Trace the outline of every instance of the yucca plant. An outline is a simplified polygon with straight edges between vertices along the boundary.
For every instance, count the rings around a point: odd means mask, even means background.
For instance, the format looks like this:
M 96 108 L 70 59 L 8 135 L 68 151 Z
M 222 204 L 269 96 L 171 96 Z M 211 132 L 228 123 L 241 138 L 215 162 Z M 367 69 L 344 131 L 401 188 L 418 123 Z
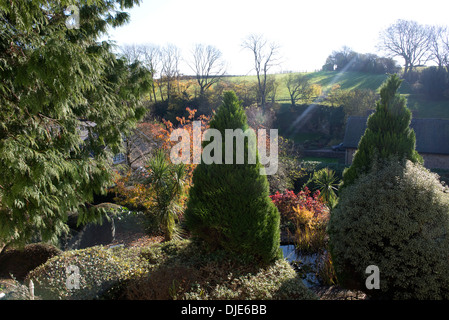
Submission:
M 149 175 L 145 182 L 154 190 L 153 204 L 150 209 L 150 213 L 157 217 L 163 230 L 166 242 L 172 239 L 177 235 L 178 231 L 176 225 L 177 221 L 184 211 L 180 201 L 184 191 L 184 179 L 186 175 L 185 167 L 183 163 L 177 164 L 172 164 L 167 158 L 167 156 L 163 150 L 158 150 L 154 156 L 149 160 L 148 165 Z
M 320 198 L 328 204 L 330 208 L 334 207 L 337 201 L 337 196 L 336 192 L 338 189 L 338 180 L 335 176 L 335 171 L 328 168 L 324 168 L 320 170 L 313 173 L 312 180 L 317 186 L 320 191 Z

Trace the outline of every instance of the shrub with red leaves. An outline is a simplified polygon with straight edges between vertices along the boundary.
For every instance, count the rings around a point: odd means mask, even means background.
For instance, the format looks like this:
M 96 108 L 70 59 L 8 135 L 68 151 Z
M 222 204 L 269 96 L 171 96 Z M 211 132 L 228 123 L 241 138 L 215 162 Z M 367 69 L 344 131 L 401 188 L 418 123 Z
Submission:
M 327 214 L 329 210 L 325 203 L 320 199 L 320 191 L 318 190 L 312 194 L 310 190 L 306 187 L 296 194 L 291 190 L 286 190 L 282 193 L 277 192 L 273 195 L 270 196 L 273 202 L 279 210 L 281 218 L 281 224 L 283 224 L 293 220 L 295 213 L 293 209 L 299 206 L 300 209 L 305 209 L 312 212 L 317 216 Z

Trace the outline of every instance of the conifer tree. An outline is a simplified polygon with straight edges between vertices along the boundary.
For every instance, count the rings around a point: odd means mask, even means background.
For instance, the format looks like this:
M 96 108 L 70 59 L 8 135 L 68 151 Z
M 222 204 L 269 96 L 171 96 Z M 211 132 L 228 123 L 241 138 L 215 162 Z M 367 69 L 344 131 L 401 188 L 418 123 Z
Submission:
M 222 163 L 205 164 L 204 159 L 205 148 L 212 142 L 204 141 L 202 162 L 195 169 L 192 180 L 194 186 L 190 189 L 187 208 L 184 216 L 186 225 L 193 235 L 205 241 L 210 248 L 223 249 L 231 254 L 252 259 L 261 262 L 269 262 L 279 256 L 280 246 L 279 212 L 269 197 L 269 187 L 266 175 L 260 175 L 261 164 L 256 152 L 256 162 L 252 165 L 248 159 L 248 151 L 251 146 L 246 138 L 244 147 L 245 164 L 236 164 L 236 142 L 233 147 L 234 164 L 225 164 L 225 129 L 240 129 L 244 131 L 248 128 L 246 115 L 235 93 L 231 91 L 224 94 L 223 101 L 210 123 L 210 128 L 219 130 L 223 138 L 220 144 L 222 151 Z
M 382 86 L 380 90 L 380 99 L 376 105 L 376 111 L 368 117 L 366 130 L 360 141 L 351 166 L 344 172 L 342 188 L 346 187 L 354 182 L 360 174 L 369 172 L 372 166 L 375 161 L 389 160 L 393 157 L 399 159 L 407 159 L 415 163 L 423 163 L 422 158 L 415 149 L 416 142 L 414 130 L 410 128 L 411 117 L 411 113 L 406 104 L 406 99 L 397 92 L 402 82 L 398 75 L 392 74 Z
M 111 184 L 112 172 L 110 167 L 112 155 L 121 149 L 122 139 L 143 115 L 142 96 L 149 88 L 146 71 L 137 64 L 127 65 L 125 61 L 117 59 L 108 41 L 97 41 L 106 32 L 108 27 L 117 27 L 128 21 L 128 14 L 122 11 L 139 2 L 135 0 L 88 0 L 74 1 L 68 0 L 6 1 L 0 0 L 0 216 L 0 244 L 23 244 L 35 237 L 45 241 L 56 241 L 58 236 L 67 230 L 67 211 L 80 211 L 79 224 L 101 218 L 98 212 L 87 210 L 94 194 L 103 192 Z M 77 26 L 69 28 L 67 11 L 77 8 Z M 88 139 L 82 139 L 82 132 L 86 132 Z

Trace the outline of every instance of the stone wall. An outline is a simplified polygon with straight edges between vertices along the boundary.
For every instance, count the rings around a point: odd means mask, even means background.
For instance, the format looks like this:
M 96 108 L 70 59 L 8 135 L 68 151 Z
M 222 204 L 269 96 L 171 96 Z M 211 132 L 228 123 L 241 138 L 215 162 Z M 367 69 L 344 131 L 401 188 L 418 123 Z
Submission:
M 423 157 L 424 161 L 424 166 L 429 169 L 449 169 L 449 155 L 437 154 L 428 154 L 422 153 L 421 156 Z M 349 165 L 352 164 L 353 157 L 356 150 L 356 149 L 351 148 L 347 148 L 346 150 L 345 159 L 345 164 Z
M 432 169 L 436 168 L 441 169 L 449 169 L 449 155 L 435 154 L 421 154 L 424 160 L 424 166 L 427 168 Z
M 347 165 L 351 165 L 352 163 L 353 157 L 356 150 L 355 148 L 346 148 L 345 155 L 345 164 Z

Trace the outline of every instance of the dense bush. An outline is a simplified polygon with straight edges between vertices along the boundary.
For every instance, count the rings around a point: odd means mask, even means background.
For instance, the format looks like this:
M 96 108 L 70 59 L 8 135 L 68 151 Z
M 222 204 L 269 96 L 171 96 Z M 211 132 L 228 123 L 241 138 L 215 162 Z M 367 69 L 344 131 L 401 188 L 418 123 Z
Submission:
M 353 184 L 342 191 L 338 205 L 332 210 L 328 229 L 331 254 L 339 283 L 347 288 L 362 290 L 373 297 L 400 299 L 449 299 L 449 200 L 448 189 L 443 187 L 437 176 L 420 165 L 408 161 L 404 162 L 393 161 L 387 164 L 375 166 L 370 173 L 362 176 Z M 378 266 L 380 273 L 380 289 L 368 290 L 364 284 L 368 275 L 364 273 L 369 265 Z
M 433 66 L 432 67 L 428 67 L 417 73 L 418 79 L 414 82 L 413 87 L 416 93 L 421 93 L 425 95 L 428 99 L 433 100 L 439 100 L 448 98 L 449 90 L 449 75 L 448 71 L 444 68 Z
M 296 143 L 302 145 L 305 149 L 321 148 L 328 144 L 330 140 L 334 139 L 343 140 L 345 129 L 345 113 L 343 107 L 337 100 L 338 105 L 332 106 L 321 104 L 315 104 L 312 109 L 309 104 L 301 104 L 287 110 L 284 108 L 278 110 L 276 117 L 273 123 L 273 128 L 278 128 L 280 136 L 297 141 Z M 302 135 L 307 136 L 306 140 L 300 138 Z M 301 117 L 302 121 L 298 121 Z
M 295 208 L 302 209 L 312 212 L 317 215 L 321 215 L 328 212 L 328 208 L 325 204 L 320 197 L 320 193 L 321 192 L 317 191 L 312 194 L 310 190 L 306 186 L 304 189 L 297 193 L 291 190 L 285 190 L 283 193 L 277 192 L 273 195 L 270 196 L 271 199 L 280 212 L 281 220 L 281 224 L 286 224 L 294 219 L 295 215 Z
M 333 51 L 331 55 L 328 56 L 325 63 L 322 68 L 323 71 L 354 71 L 372 73 L 376 74 L 395 73 L 401 69 L 393 58 L 381 57 L 371 53 L 363 54 L 355 52 L 348 47 L 344 47 L 339 51 Z
M 60 250 L 52 245 L 43 243 L 34 243 L 26 245 L 24 248 L 18 249 L 12 249 L 10 248 L 0 253 L 0 277 L 5 277 L 9 279 L 10 275 L 19 280 L 23 280 L 29 272 L 45 262 L 49 259 L 61 253 Z

